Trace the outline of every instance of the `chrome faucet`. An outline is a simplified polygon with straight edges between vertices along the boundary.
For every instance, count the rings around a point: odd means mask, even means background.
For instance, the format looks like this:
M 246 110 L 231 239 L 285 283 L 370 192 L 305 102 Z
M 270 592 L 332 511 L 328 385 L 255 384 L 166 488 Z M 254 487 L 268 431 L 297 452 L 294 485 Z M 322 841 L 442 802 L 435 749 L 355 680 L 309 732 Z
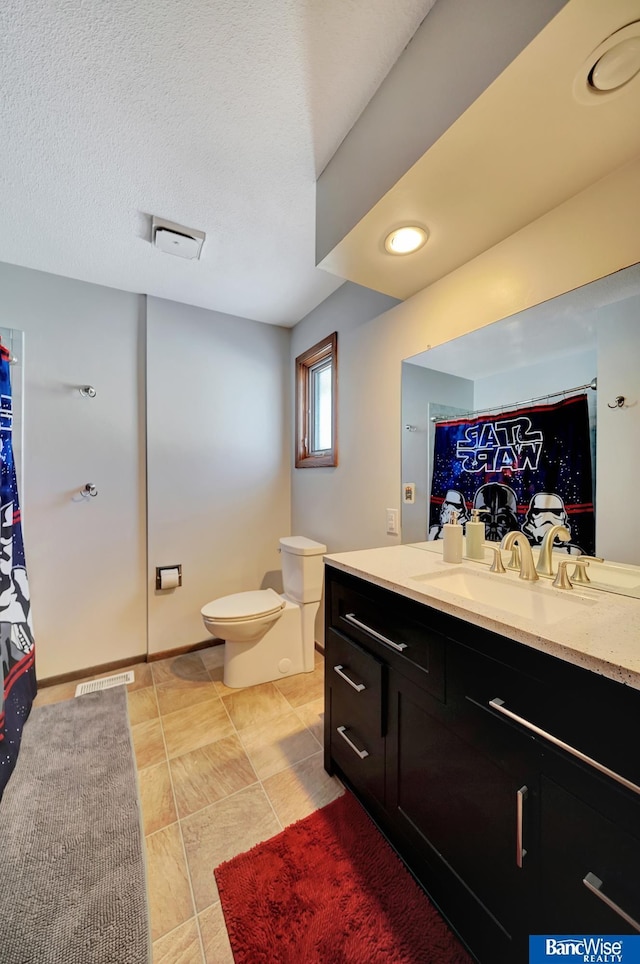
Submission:
M 545 534 L 540 550 L 537 567 L 537 572 L 542 575 L 553 576 L 552 554 L 553 544 L 556 538 L 561 542 L 570 542 L 570 532 L 564 525 L 554 525 L 549 528 Z
M 530 544 L 525 534 L 519 531 L 510 531 L 503 539 L 501 544 L 502 548 L 512 550 L 516 547 L 519 547 L 520 565 L 519 577 L 524 580 L 531 581 L 536 581 L 539 577 L 534 562 Z

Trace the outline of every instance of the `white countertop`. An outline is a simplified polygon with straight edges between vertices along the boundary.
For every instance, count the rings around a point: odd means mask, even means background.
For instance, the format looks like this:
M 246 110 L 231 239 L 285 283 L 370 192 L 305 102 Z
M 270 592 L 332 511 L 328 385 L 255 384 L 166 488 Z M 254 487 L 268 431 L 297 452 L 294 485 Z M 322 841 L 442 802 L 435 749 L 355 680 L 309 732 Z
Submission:
M 526 645 L 640 690 L 640 600 L 583 587 L 567 590 L 555 589 L 547 579 L 525 584 L 515 572 L 489 574 L 485 567 L 466 561 L 458 565 L 445 563 L 440 555 L 409 545 L 402 545 L 324 555 L 327 564 L 399 594 L 517 641 Z M 520 595 L 523 586 L 541 598 L 549 593 L 565 596 L 575 593 L 575 612 L 551 622 L 540 624 L 534 619 L 450 592 L 435 584 L 430 585 L 414 578 L 456 569 L 483 572 L 483 577 L 500 580 L 506 596 L 511 590 Z

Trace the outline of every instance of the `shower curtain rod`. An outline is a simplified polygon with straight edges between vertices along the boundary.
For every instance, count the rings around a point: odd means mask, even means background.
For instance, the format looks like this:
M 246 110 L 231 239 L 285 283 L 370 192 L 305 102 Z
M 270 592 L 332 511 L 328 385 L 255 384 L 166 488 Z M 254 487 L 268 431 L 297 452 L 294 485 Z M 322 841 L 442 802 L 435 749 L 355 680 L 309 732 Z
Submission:
M 483 408 L 478 410 L 457 415 L 444 415 L 431 417 L 432 422 L 456 420 L 464 418 L 468 418 L 501 410 L 515 408 L 526 405 L 560 396 L 566 396 L 586 389 L 597 390 L 597 378 L 593 378 L 591 382 L 572 388 L 554 392 L 526 400 L 488 408 Z

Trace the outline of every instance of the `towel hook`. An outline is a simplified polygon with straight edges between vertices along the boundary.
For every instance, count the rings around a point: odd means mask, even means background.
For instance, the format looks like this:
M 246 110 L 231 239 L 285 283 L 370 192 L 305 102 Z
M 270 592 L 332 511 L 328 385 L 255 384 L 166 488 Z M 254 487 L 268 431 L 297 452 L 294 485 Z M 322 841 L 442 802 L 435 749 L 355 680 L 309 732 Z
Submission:
M 88 482 L 81 491 L 81 495 L 85 497 L 95 497 L 98 495 L 98 491 L 96 485 Z
M 624 407 L 626 399 L 624 395 L 618 395 L 615 399 L 615 404 L 608 403 L 608 407 L 611 409 L 621 408 Z
M 80 393 L 83 397 L 88 397 L 93 398 L 97 395 L 96 390 L 92 385 L 86 385 L 88 386 L 83 386 L 78 389 Z

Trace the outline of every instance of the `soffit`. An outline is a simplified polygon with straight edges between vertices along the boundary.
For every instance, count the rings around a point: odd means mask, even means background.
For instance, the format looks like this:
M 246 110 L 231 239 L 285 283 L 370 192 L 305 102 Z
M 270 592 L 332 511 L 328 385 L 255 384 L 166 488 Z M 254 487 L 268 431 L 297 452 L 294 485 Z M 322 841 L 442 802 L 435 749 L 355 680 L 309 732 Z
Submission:
M 582 64 L 605 38 L 628 23 L 640 19 L 640 0 L 620 0 L 614 4 L 604 4 L 599 0 L 571 0 L 473 104 L 319 264 L 347 279 L 404 300 L 514 233 L 640 154 L 640 75 L 618 92 L 585 103 L 574 95 L 574 80 Z M 424 223 L 431 233 L 427 245 L 415 254 L 398 258 L 385 253 L 383 243 L 387 232 L 401 223 Z M 593 224 L 594 244 L 597 244 L 597 224 Z

